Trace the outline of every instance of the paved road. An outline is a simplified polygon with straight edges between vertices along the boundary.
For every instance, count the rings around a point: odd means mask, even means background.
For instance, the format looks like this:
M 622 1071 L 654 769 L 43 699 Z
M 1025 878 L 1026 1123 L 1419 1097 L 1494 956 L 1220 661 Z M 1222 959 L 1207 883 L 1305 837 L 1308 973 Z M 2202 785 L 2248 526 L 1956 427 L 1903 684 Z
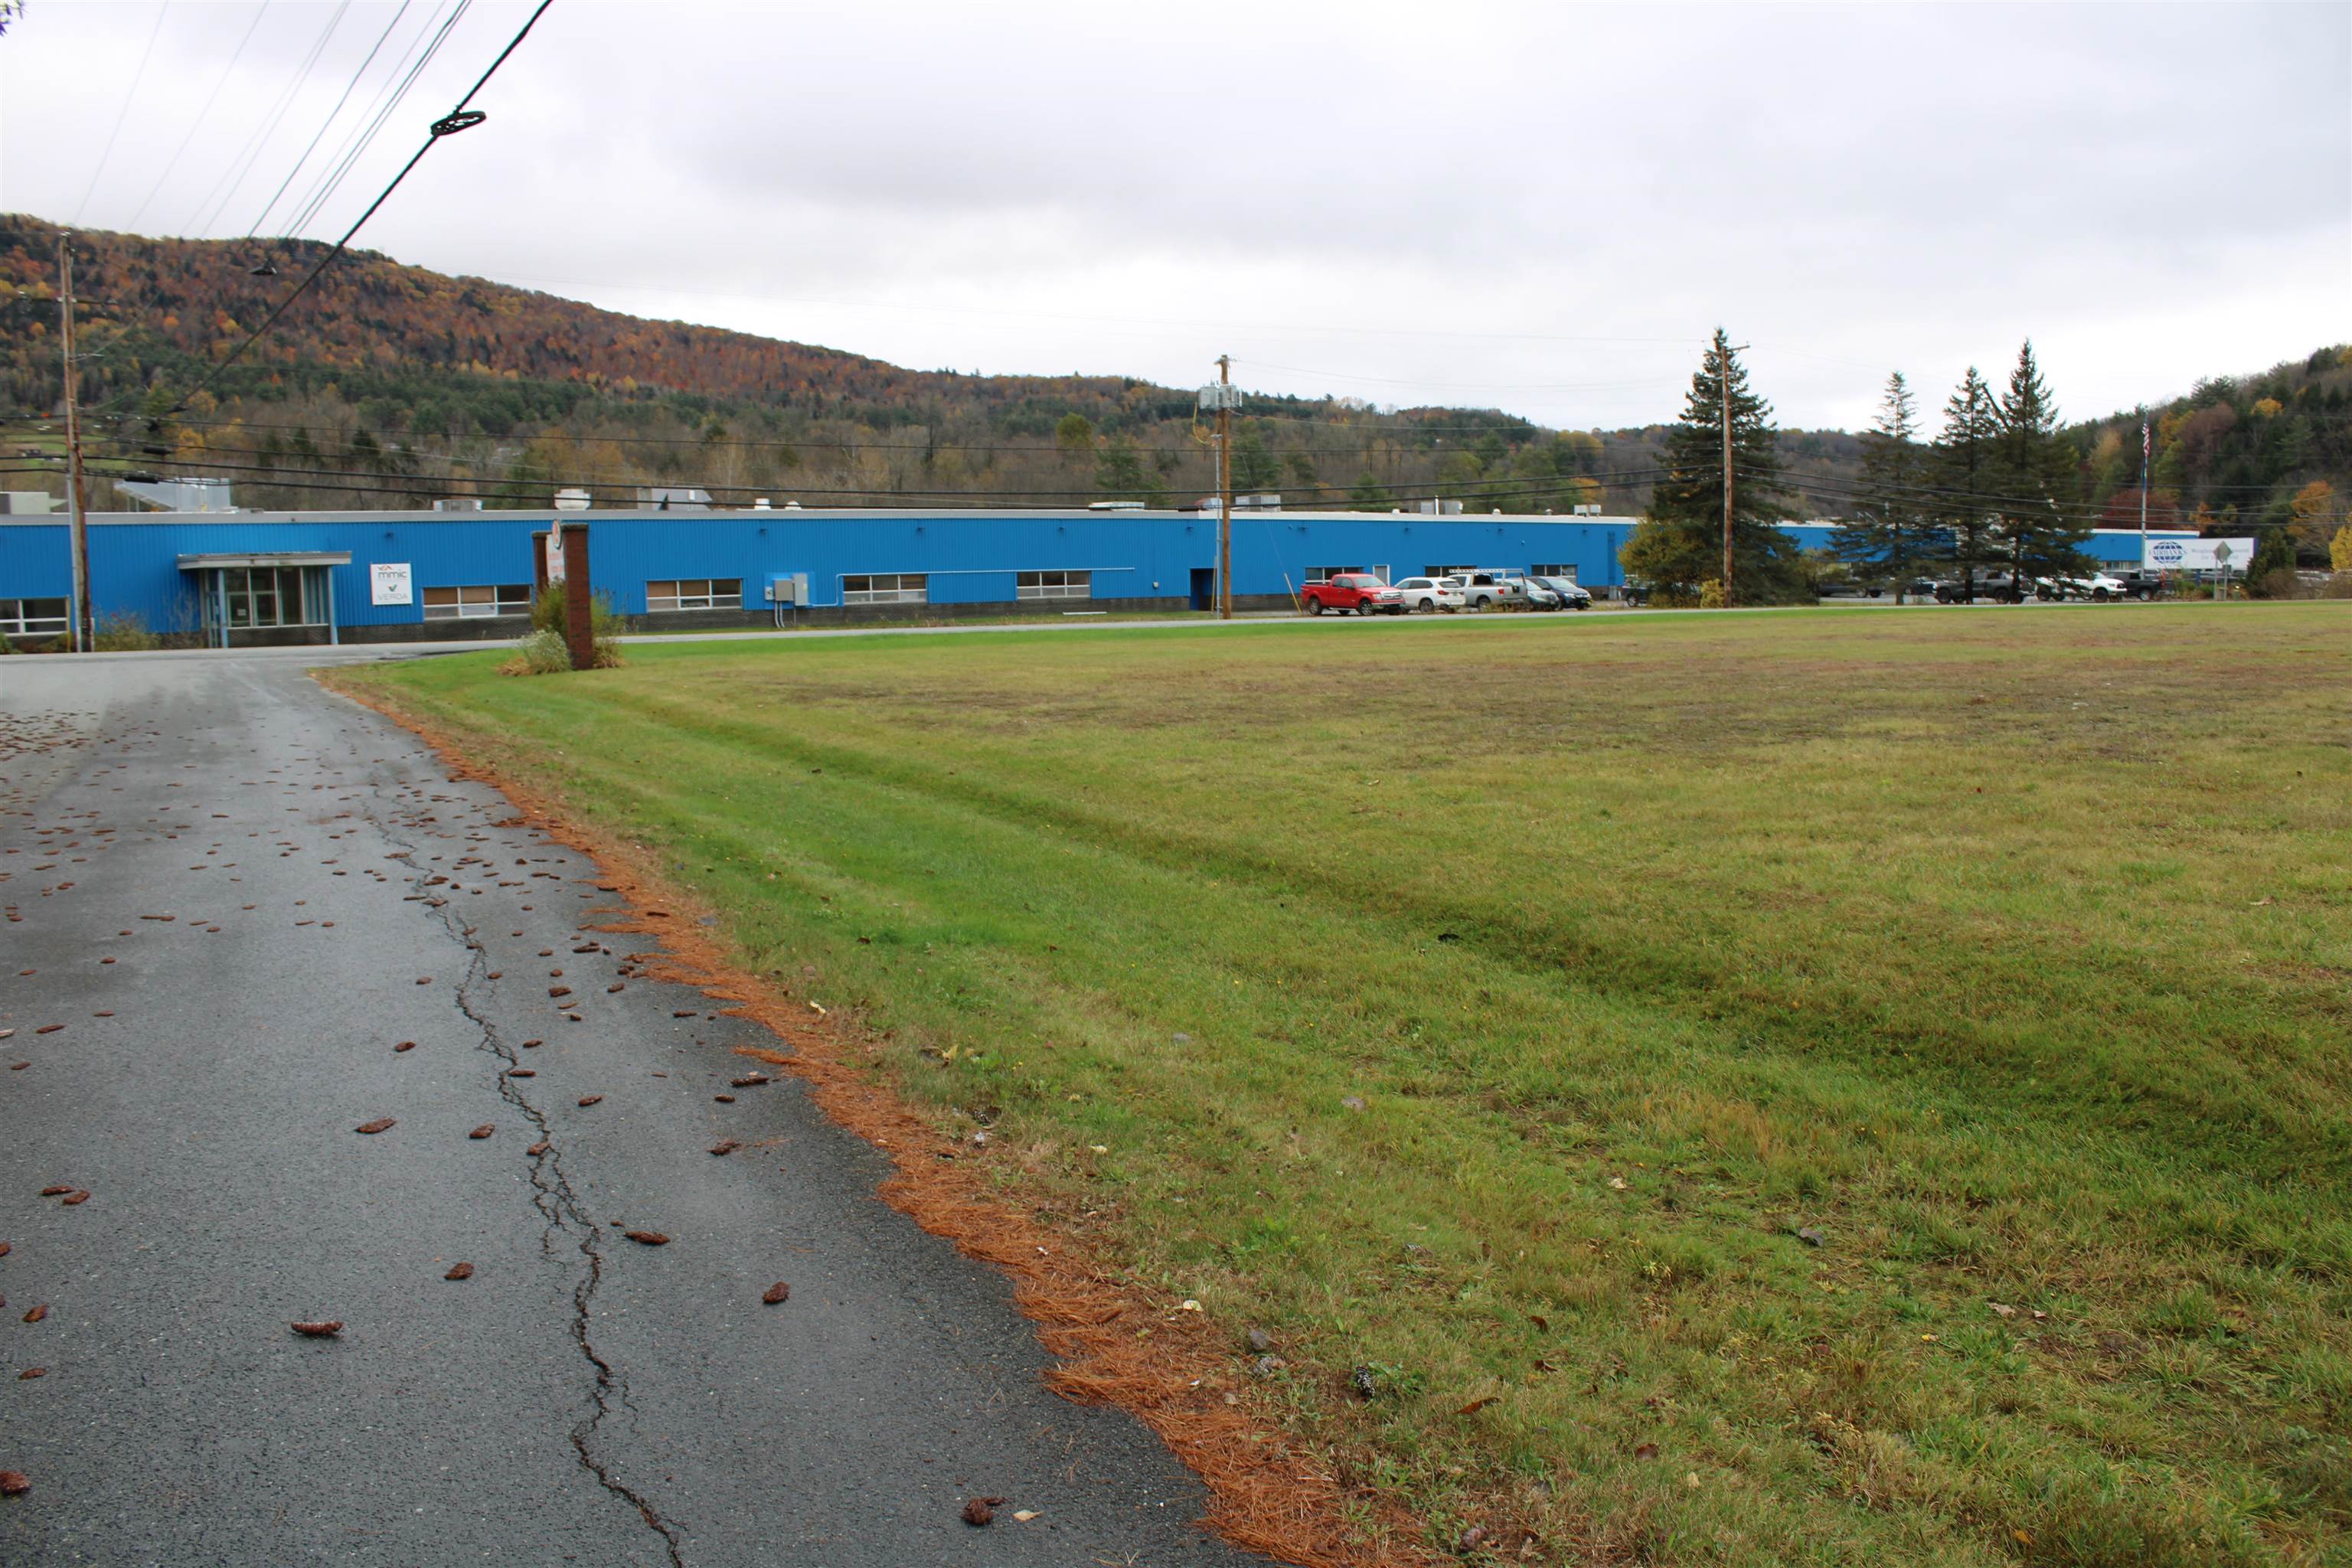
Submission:
M 884 1161 L 825 1122 L 789 1080 L 714 1100 L 747 1065 L 731 1045 L 777 1042 L 685 990 L 633 974 L 622 943 L 583 936 L 596 895 L 591 863 L 519 827 L 494 791 L 450 782 L 410 736 L 314 686 L 299 657 L 215 655 L 0 663 L 0 1468 L 28 1473 L 32 1490 L 0 1501 L 0 1563 L 810 1564 L 1241 1564 L 1192 1524 L 1206 1506 L 1199 1486 L 1138 1423 L 1044 1393 L 1044 1357 L 997 1278 L 877 1202 Z M 972 1494 L 1012 1499 L 986 1531 L 958 1518 Z M 290 1321 L 341 1319 L 340 1338 L 297 1338 Z M 628 1228 L 668 1233 L 667 1247 L 629 1242 Z M 759 1300 L 775 1279 L 793 1287 L 781 1307 Z

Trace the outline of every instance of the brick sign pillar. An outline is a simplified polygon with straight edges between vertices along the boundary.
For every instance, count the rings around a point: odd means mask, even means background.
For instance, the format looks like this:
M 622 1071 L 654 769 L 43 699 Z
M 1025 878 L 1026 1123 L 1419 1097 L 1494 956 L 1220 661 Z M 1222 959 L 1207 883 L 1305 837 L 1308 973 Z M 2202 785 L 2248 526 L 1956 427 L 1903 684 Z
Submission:
M 573 669 L 582 670 L 594 668 L 595 657 L 592 628 L 588 530 L 585 525 L 566 524 L 561 531 L 565 586 L 566 639 Z

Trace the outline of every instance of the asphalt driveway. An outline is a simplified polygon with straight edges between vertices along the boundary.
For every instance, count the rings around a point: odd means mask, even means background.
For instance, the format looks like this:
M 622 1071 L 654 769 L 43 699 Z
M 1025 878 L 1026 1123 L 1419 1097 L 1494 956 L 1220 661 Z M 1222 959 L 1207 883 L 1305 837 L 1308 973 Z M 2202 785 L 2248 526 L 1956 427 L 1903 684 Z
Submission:
M 628 962 L 629 942 L 584 931 L 600 901 L 593 864 L 522 826 L 494 790 L 449 780 L 412 736 L 314 685 L 300 657 L 216 655 L 0 660 L 0 1465 L 33 1484 L 0 1503 L 0 1562 L 15 1564 L 400 1563 L 1201 1564 L 1253 1562 L 1200 1531 L 1204 1493 L 1149 1432 L 1119 1412 L 1067 1405 L 1041 1387 L 1045 1360 L 1002 1280 L 878 1202 L 885 1160 L 823 1119 L 791 1080 L 734 1088 L 751 1065 L 730 1047 L 782 1042 Z M 986 1529 L 960 1518 L 973 1495 L 1007 1499 Z M 340 1334 L 309 1339 L 290 1323 L 339 1319 Z

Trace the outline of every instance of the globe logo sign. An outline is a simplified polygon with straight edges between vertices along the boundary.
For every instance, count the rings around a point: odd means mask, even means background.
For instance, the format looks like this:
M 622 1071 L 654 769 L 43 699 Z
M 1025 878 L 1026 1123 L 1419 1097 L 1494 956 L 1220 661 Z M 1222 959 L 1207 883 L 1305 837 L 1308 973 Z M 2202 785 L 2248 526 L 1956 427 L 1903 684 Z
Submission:
M 2154 545 L 2151 557 L 2157 564 L 2168 566 L 2179 564 L 2184 553 L 2182 545 L 2177 542 L 2164 542 Z

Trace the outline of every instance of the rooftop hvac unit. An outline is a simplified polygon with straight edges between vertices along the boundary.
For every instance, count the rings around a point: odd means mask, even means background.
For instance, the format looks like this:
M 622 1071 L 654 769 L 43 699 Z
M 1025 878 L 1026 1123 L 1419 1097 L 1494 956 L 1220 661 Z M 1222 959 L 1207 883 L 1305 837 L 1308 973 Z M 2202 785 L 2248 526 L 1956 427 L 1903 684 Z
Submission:
M 483 501 L 478 498 L 445 498 L 434 500 L 432 510 L 437 512 L 467 511 L 478 511 L 483 510 Z
M 592 499 L 590 491 L 585 489 L 573 487 L 557 489 L 552 500 L 556 510 L 570 511 L 586 510 L 590 509 Z

